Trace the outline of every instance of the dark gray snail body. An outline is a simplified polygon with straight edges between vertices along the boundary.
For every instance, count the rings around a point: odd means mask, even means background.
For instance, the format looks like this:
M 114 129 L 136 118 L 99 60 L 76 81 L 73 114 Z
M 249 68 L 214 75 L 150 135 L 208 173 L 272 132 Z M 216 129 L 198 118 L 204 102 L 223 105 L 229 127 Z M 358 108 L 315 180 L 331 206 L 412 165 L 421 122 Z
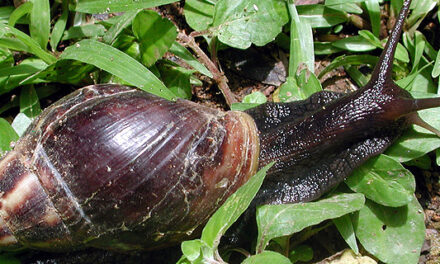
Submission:
M 393 56 L 405 17 L 409 8 L 409 1 L 406 1 L 391 36 L 368 85 L 348 96 L 327 92 L 318 93 L 303 101 L 286 104 L 266 104 L 244 113 L 217 111 L 182 100 L 171 102 L 128 87 L 116 85 L 96 85 L 83 88 L 64 98 L 44 111 L 10 153 L 0 160 L 0 246 L 12 249 L 23 247 L 57 251 L 69 250 L 86 246 L 125 251 L 158 248 L 187 239 L 196 234 L 214 211 L 260 167 L 272 161 L 276 161 L 254 203 L 290 203 L 313 200 L 340 182 L 367 159 L 382 152 L 412 123 L 423 124 L 417 117 L 416 110 L 439 106 L 439 99 L 416 100 L 391 81 L 391 69 Z

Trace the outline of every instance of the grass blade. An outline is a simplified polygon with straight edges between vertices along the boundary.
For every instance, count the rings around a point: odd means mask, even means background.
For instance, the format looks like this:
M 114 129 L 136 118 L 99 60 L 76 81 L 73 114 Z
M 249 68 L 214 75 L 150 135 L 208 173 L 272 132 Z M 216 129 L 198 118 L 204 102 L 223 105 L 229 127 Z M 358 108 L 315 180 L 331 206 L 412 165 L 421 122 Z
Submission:
M 108 0 L 79 0 L 73 8 L 74 11 L 94 14 L 96 13 L 100 13 L 123 12 L 128 11 L 136 9 L 143 9 L 171 3 L 178 1 L 176 0 L 139 0 L 135 1 L 131 0 L 120 0 L 116 1 Z
M 40 47 L 46 50 L 49 39 L 50 31 L 50 7 L 49 0 L 34 0 L 30 18 L 30 24 L 29 28 L 31 37 L 36 40 L 37 43 L 39 43 Z
M 61 54 L 60 59 L 69 59 L 79 61 L 93 65 L 110 73 L 133 85 L 146 91 L 170 100 L 175 99 L 175 95 L 151 72 L 143 65 L 128 55 L 106 44 L 93 40 L 83 40 L 69 47 Z

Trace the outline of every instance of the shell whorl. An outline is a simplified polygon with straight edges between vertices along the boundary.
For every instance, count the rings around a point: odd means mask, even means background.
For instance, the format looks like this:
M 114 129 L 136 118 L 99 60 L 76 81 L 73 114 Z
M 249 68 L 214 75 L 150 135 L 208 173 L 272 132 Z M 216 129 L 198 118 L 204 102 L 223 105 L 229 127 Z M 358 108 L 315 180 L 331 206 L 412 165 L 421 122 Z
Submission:
M 205 107 L 183 100 L 171 102 L 132 88 L 116 85 L 88 86 L 68 96 L 46 110 L 27 132 L 17 145 L 1 162 L 18 166 L 27 173 L 0 173 L 0 187 L 0 214 L 6 227 L 14 234 L 17 241 L 27 247 L 48 249 L 48 242 L 61 241 L 57 250 L 87 245 L 103 248 L 122 250 L 150 249 L 186 239 L 202 226 L 219 205 L 254 173 L 258 166 L 259 141 L 254 121 L 247 114 L 239 112 L 223 112 Z M 35 195 L 37 189 L 43 203 L 29 208 L 25 198 L 16 200 L 15 207 L 24 210 L 34 210 L 35 221 L 13 217 L 14 211 L 8 207 L 9 197 L 23 195 L 17 192 L 26 180 L 36 186 L 29 194 Z M 42 240 L 31 229 L 45 225 L 53 236 Z M 30 228 L 17 235 L 16 227 L 25 224 Z M 49 213 L 54 213 L 50 223 L 44 220 Z

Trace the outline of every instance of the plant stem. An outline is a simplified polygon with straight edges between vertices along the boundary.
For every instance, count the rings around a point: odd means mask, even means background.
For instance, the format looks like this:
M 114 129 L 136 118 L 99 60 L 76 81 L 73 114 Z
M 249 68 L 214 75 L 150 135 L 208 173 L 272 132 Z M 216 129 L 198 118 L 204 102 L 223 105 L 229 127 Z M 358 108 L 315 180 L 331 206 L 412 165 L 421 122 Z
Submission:
M 182 32 L 178 33 L 178 38 L 183 45 L 189 47 L 194 51 L 198 58 L 200 62 L 204 64 L 213 75 L 214 80 L 223 94 L 229 107 L 233 103 L 237 102 L 235 95 L 231 91 L 227 83 L 228 81 L 226 77 L 223 72 L 221 72 L 215 64 L 206 54 L 199 46 L 195 41 L 194 37 L 190 35 L 189 36 Z

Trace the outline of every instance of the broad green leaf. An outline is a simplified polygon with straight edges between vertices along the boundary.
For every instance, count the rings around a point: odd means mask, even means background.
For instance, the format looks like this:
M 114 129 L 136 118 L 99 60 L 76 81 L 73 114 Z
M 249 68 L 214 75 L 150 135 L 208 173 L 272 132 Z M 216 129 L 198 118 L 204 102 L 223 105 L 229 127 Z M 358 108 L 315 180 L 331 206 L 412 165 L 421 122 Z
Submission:
M 33 86 L 32 85 L 28 85 L 28 86 L 23 87 L 20 94 L 20 112 L 26 114 L 29 118 L 33 118 L 37 116 L 41 113 L 41 109 L 38 96 Z
M 73 39 L 92 38 L 96 38 L 100 37 L 104 35 L 106 30 L 104 26 L 100 24 L 86 24 L 84 25 L 71 27 L 66 31 L 64 33 L 62 39 L 63 41 Z
M 32 122 L 32 119 L 28 117 L 25 113 L 20 113 L 18 114 L 17 114 L 13 121 L 11 125 L 17 134 L 17 135 L 21 137 Z
M 37 79 L 42 79 L 46 81 L 54 82 L 58 83 L 79 84 L 89 77 L 90 72 L 97 69 L 93 65 L 85 64 L 79 61 L 67 60 L 58 60 L 57 62 L 47 67 L 46 68 L 30 77 L 28 80 Z
M 413 198 L 413 194 L 415 190 L 415 179 L 411 172 L 404 168 L 400 163 L 393 159 L 384 155 L 379 156 L 369 160 L 360 167 L 354 171 L 350 177 L 345 180 L 346 184 L 354 191 L 358 193 L 362 193 L 369 199 L 386 206 L 396 207 L 408 204 Z
M 290 102 L 304 99 L 305 96 L 297 82 L 295 78 L 291 76 L 287 77 L 285 83 L 282 84 L 275 92 L 273 96 L 274 97 L 274 101 L 279 102 Z
M 425 235 L 425 230 L 423 210 L 415 197 L 412 202 L 405 206 L 396 208 L 391 208 L 379 205 L 367 200 L 364 208 L 362 208 L 354 219 L 355 232 L 358 239 L 365 249 L 383 262 L 392 264 L 409 263 L 417 263 L 420 255 L 420 251 L 424 241 Z
M 19 65 L 10 67 L 0 68 L 0 77 L 6 76 L 19 75 L 24 75 L 22 74 L 28 75 L 33 74 L 46 68 L 47 64 L 42 61 L 43 60 L 32 58 L 28 59 L 26 59 L 22 61 Z
M 24 16 L 25 16 L 31 13 L 32 12 L 33 4 L 32 2 L 25 2 L 15 9 L 14 12 L 12 12 L 9 18 L 8 23 L 9 26 L 14 27 L 18 20 Z
M 154 11 L 150 10 L 144 10 L 137 14 L 132 23 L 132 29 L 134 34 L 140 43 L 140 50 L 143 63 L 148 66 L 152 65 L 167 52 L 176 39 L 177 33 L 176 28 L 172 22 L 162 17 Z
M 363 207 L 365 199 L 362 194 L 353 193 L 355 194 L 341 194 L 333 196 L 329 198 L 320 200 L 315 202 L 294 204 L 268 205 L 263 205 L 257 209 L 257 215 L 258 237 L 257 241 L 256 252 L 262 252 L 269 241 L 273 238 L 292 234 L 300 231 L 306 227 L 315 225 L 325 220 L 339 217 L 348 213 L 356 211 Z
M 29 51 L 44 61 L 49 64 L 51 64 L 56 61 L 56 58 L 51 54 L 42 49 L 36 41 L 31 38 L 26 34 L 19 30 L 1 23 L 0 24 L 0 31 L 5 31 L 5 32 L 13 35 L 21 42 L 25 45 L 26 45 Z
M 314 42 L 314 47 L 315 55 L 328 55 L 337 53 L 343 51 L 343 49 L 338 48 L 334 46 L 333 46 L 331 42 Z
M 59 17 L 52 30 L 50 41 L 50 44 L 52 51 L 55 51 L 64 33 L 66 27 L 68 16 L 69 11 L 68 8 L 68 1 L 62 1 L 62 12 L 60 17 Z
M 359 251 L 354 231 L 353 225 L 351 219 L 349 215 L 344 215 L 338 218 L 332 219 L 333 222 L 337 228 L 339 232 L 346 242 L 350 247 L 356 254 L 359 254 Z
M 46 50 L 49 39 L 50 31 L 50 5 L 49 0 L 33 0 L 33 5 L 30 17 L 30 22 L 29 29 L 31 37 L 38 43 L 43 50 Z
M 347 20 L 347 16 L 345 13 L 338 10 L 321 5 L 302 5 L 296 7 L 302 21 L 305 21 L 313 28 L 329 27 L 346 22 Z
M 377 37 L 379 37 L 380 29 L 380 25 L 381 21 L 380 16 L 380 10 L 379 1 L 377 0 L 367 0 L 364 2 L 368 12 L 370 20 L 370 26 L 371 24 L 373 34 Z
M 123 12 L 138 9 L 144 9 L 176 2 L 178 0 L 135 0 L 137 1 L 129 0 L 119 0 L 115 1 L 111 0 L 76 0 L 76 5 L 72 6 L 73 11 L 93 14 L 100 13 L 106 13 Z
M 220 242 L 220 239 L 226 231 L 239 217 L 248 207 L 261 186 L 267 171 L 273 164 L 273 162 L 264 167 L 253 176 L 241 187 L 233 194 L 225 202 L 214 214 L 209 220 L 202 232 L 201 240 L 205 242 L 208 247 L 212 248 L 216 248 Z
M 172 44 L 172 45 L 169 51 L 171 52 L 182 59 L 192 67 L 199 72 L 211 78 L 213 77 L 211 72 L 201 63 L 191 54 L 191 52 L 181 45 L 176 41 Z
M 376 46 L 372 44 L 367 40 L 361 36 L 350 36 L 333 42 L 333 46 L 350 51 L 357 52 L 361 52 L 370 51 L 376 49 Z
M 126 28 L 131 25 L 133 20 L 136 16 L 142 9 L 134 9 L 136 10 L 131 10 L 126 12 L 122 15 L 118 17 L 117 22 L 110 27 L 103 37 L 104 42 L 111 45 L 116 39 L 121 32 Z
M 267 99 L 267 98 L 262 92 L 256 91 L 244 97 L 242 102 L 245 103 L 252 103 L 261 104 L 266 103 Z
M 215 10 L 215 5 L 209 1 L 201 0 L 185 0 L 184 13 L 186 21 L 190 26 L 192 28 L 197 31 L 207 30 L 211 24 L 212 24 Z
M 291 264 L 291 261 L 287 258 L 279 253 L 272 251 L 264 251 L 259 254 L 253 255 L 245 259 L 242 263 L 243 264 L 265 264 L 269 263 L 286 264 Z
M 289 76 L 296 77 L 297 68 L 302 64 L 306 65 L 310 72 L 314 72 L 314 63 L 313 36 L 312 29 L 308 22 L 300 19 L 297 12 L 295 6 L 292 1 L 288 1 L 288 7 L 291 19 L 290 36 L 290 45 L 289 68 Z
M 373 45 L 379 48 L 383 48 L 382 44 L 379 38 L 374 35 L 374 34 L 367 30 L 361 30 L 357 33 L 361 36 L 367 40 Z
M 345 3 L 344 4 L 340 4 L 330 5 L 326 4 L 324 5 L 330 8 L 333 9 L 340 11 L 343 11 L 347 13 L 354 14 L 362 14 L 363 12 L 362 8 L 358 5 L 354 3 Z
M 28 53 L 32 53 L 31 49 L 21 41 L 20 40 L 13 37 L 3 37 L 5 38 L 0 38 L 0 47 L 6 48 L 15 51 L 22 51 Z M 1 23 L 0 25 L 1 27 Z
M 254 44 L 258 46 L 262 46 L 274 40 L 277 35 L 281 32 L 282 26 L 288 22 L 288 15 L 285 1 L 281 0 L 269 0 L 265 1 L 253 0 L 222 0 L 217 3 L 215 7 L 215 14 L 213 24 L 215 30 L 215 34 L 221 42 L 236 48 L 245 49 Z
M 174 99 L 175 95 L 165 87 L 165 85 L 152 73 L 144 66 L 126 54 L 106 44 L 93 40 L 83 40 L 69 47 L 61 54 L 60 59 L 65 59 L 77 60 L 86 63 L 91 64 L 112 74 L 131 84 L 144 90 L 170 100 Z
M 0 119 L 0 155 L 5 154 L 3 153 L 11 149 L 11 143 L 14 141 L 18 140 L 18 136 L 12 127 L 5 119 L 1 118 Z

